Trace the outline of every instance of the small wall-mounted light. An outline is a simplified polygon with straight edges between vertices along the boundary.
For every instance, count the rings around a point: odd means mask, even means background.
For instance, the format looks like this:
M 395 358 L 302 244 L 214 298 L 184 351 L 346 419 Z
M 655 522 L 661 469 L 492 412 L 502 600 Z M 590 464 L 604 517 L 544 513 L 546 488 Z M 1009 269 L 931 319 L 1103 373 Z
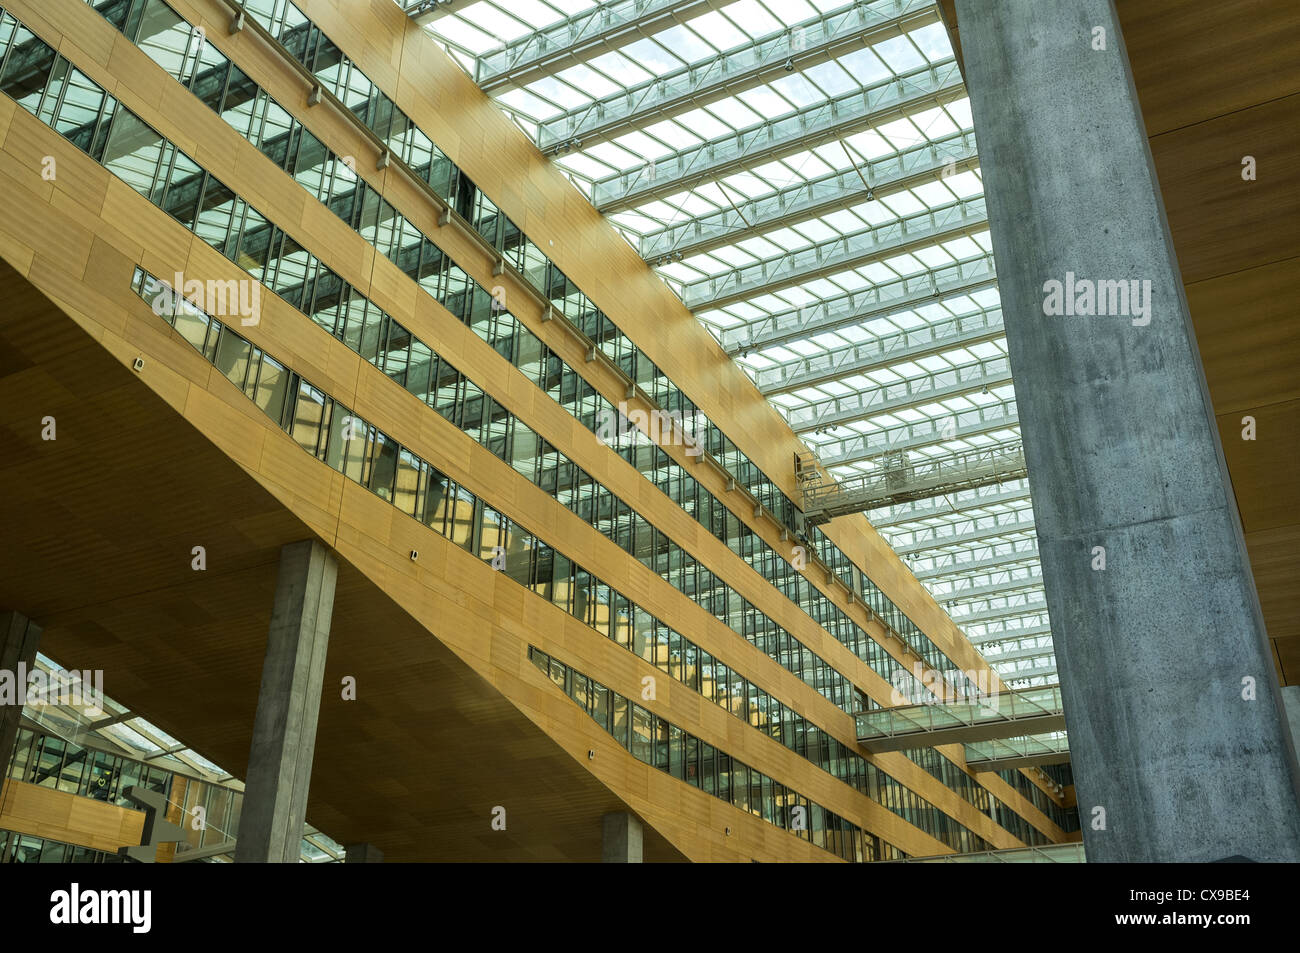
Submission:
M 585 361 L 589 363 L 596 361 L 596 348 L 592 346 L 587 349 L 585 356 Z
M 414 562 L 418 560 L 418 551 L 414 549 L 410 551 L 409 556 L 410 560 Z
M 318 105 L 322 99 L 322 87 L 319 85 L 314 85 L 308 95 L 307 100 L 307 104 L 309 107 Z
M 634 384 L 628 384 L 625 390 L 625 399 L 630 400 L 636 397 L 636 388 Z
M 587 755 L 589 760 L 594 760 L 595 754 L 594 749 L 589 749 Z
M 390 150 L 386 149 L 379 155 L 376 164 L 376 170 L 382 170 L 388 167 L 390 163 L 391 155 Z
M 142 357 L 138 357 L 133 360 L 132 365 L 133 370 L 138 372 L 142 370 L 145 363 Z
M 444 207 L 437 220 L 437 224 L 441 227 L 450 224 L 451 218 L 451 211 L 450 207 Z
M 503 274 L 504 270 L 504 260 L 500 258 L 496 258 L 493 263 L 492 272 L 493 276 L 499 276 Z
M 229 32 L 232 36 L 242 31 L 245 26 L 245 11 L 241 9 L 236 13 L 229 26 Z

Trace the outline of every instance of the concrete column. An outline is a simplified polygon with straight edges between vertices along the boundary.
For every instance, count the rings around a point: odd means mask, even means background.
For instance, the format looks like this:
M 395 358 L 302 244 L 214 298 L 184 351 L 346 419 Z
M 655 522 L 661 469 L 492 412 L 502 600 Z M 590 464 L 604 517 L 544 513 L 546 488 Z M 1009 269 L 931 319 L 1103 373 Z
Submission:
M 308 540 L 286 545 L 282 549 L 254 727 L 244 799 L 236 845 L 236 862 L 298 862 L 305 818 L 337 572 L 337 562 L 322 543 Z
M 1286 717 L 1291 736 L 1293 748 L 1300 759 L 1300 685 L 1291 685 L 1282 687 L 1283 702 Z
M 345 845 L 345 863 L 384 863 L 384 854 L 368 842 Z
M 20 701 L 26 685 L 26 674 L 34 665 L 39 640 L 42 629 L 21 613 L 14 611 L 0 612 L 0 672 L 7 681 L 12 680 L 14 699 L 12 704 L 0 702 L 0 779 L 6 776 L 20 725 L 23 706 Z
M 603 832 L 602 863 L 641 863 L 643 859 L 643 830 L 640 820 L 629 812 L 605 814 L 602 819 Z
M 957 0 L 960 35 L 978 140 L 1068 731 L 1088 861 L 1213 861 L 1238 854 L 1255 861 L 1300 861 L 1297 771 L 1235 505 L 1118 22 L 1110 0 Z

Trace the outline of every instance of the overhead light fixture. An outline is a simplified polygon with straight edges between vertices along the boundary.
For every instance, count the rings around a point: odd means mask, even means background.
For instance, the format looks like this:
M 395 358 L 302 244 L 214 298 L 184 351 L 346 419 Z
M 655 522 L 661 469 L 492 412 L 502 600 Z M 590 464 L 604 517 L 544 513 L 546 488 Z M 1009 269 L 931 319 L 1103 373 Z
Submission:
M 793 58 L 787 58 L 784 64 L 784 68 L 786 72 L 793 72 L 795 69 L 795 64 Z

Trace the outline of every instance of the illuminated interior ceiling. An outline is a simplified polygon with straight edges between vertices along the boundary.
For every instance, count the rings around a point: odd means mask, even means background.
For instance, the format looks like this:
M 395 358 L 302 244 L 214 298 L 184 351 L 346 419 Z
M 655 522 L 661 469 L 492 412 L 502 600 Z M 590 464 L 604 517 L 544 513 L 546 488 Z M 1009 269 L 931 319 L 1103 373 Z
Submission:
M 938 6 L 931 0 L 397 0 L 617 228 L 739 364 L 833 475 L 843 478 L 950 454 L 1016 445 L 1020 438 L 969 101 Z M 870 510 L 866 515 L 1013 688 L 1052 684 L 1057 678 L 1027 482 L 1022 478 Z

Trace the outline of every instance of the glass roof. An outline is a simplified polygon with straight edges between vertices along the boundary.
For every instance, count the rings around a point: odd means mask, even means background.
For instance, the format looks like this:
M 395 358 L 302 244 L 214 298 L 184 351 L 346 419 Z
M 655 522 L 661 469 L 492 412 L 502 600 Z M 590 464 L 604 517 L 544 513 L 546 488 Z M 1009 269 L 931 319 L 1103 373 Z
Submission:
M 217 786 L 243 792 L 243 783 L 162 729 L 105 695 L 95 699 L 99 685 L 81 685 L 80 673 L 72 669 L 71 677 L 49 682 L 63 686 L 63 690 L 46 698 L 28 696 L 23 709 L 23 719 L 80 747 L 97 747 Z M 342 845 L 307 825 L 303 842 L 302 861 L 307 862 L 325 862 L 341 860 L 345 854 Z M 34 668 L 46 673 L 63 673 L 68 670 L 38 651 Z M 232 854 L 209 858 L 215 862 L 233 862 Z M 98 707 L 86 707 L 81 702 L 97 701 Z
M 455 6 L 398 0 L 591 201 L 708 328 L 832 474 L 842 478 L 875 470 L 886 453 L 920 461 L 958 452 L 1016 445 L 1020 438 L 970 104 L 935 0 L 480 0 Z M 1022 479 L 870 511 L 868 517 L 1012 687 L 1042 686 L 1056 681 L 1027 482 Z

